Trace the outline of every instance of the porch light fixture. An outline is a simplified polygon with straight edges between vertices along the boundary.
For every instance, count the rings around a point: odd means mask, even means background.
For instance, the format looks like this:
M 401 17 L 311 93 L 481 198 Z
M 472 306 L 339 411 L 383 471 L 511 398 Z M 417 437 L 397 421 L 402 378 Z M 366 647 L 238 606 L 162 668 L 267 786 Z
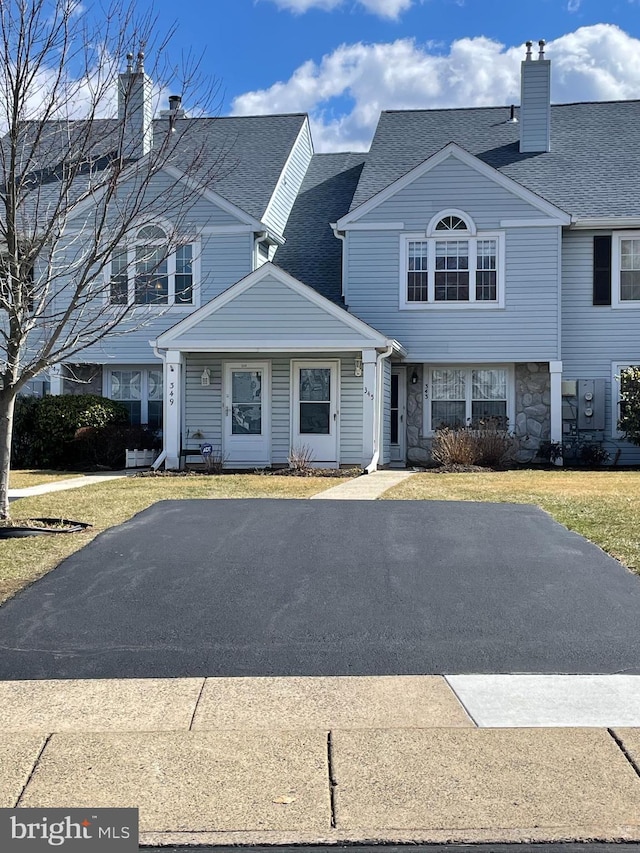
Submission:
M 418 383 L 419 379 L 418 374 L 416 369 L 414 368 L 410 378 L 411 384 L 414 385 Z
M 201 375 L 201 386 L 205 387 L 210 385 L 210 368 L 205 367 Z
M 354 358 L 354 376 L 358 377 L 362 376 L 362 358 Z

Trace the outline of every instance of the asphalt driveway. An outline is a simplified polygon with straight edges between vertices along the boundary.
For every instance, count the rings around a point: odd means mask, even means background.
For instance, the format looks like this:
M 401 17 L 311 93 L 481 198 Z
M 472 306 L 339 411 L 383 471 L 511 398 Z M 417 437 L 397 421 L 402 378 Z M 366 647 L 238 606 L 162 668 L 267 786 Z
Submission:
M 523 505 L 450 502 L 260 500 L 165 501 L 106 533 L 0 609 L 0 679 L 118 677 L 429 674 L 524 672 L 555 673 L 640 673 L 640 580 L 583 538 L 564 529 L 538 508 Z

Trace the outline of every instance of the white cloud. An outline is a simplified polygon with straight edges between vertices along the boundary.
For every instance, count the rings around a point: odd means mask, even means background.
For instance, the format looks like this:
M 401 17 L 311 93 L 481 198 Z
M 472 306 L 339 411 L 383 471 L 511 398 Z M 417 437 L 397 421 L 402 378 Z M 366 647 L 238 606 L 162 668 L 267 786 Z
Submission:
M 317 151 L 361 149 L 368 147 L 380 111 L 386 109 L 461 107 L 520 103 L 520 64 L 525 52 L 524 46 L 507 47 L 484 36 L 454 40 L 447 53 L 438 52 L 437 45 L 421 44 L 407 38 L 388 43 L 342 45 L 318 63 L 309 61 L 300 66 L 287 81 L 278 82 L 266 89 L 245 93 L 234 100 L 231 111 L 237 115 L 305 111 L 310 112 Z M 552 60 L 552 99 L 556 102 L 637 98 L 640 92 L 640 41 L 613 25 L 601 24 L 580 28 L 547 44 L 546 57 Z
M 397 19 L 401 13 L 406 11 L 412 6 L 413 0 L 354 0 L 357 4 L 363 7 L 366 11 L 384 18 Z M 313 8 L 329 11 L 345 4 L 345 0 L 272 0 L 278 7 L 298 14 L 302 14 Z
M 568 0 L 567 6 L 567 10 L 571 13 L 579 11 L 583 0 Z

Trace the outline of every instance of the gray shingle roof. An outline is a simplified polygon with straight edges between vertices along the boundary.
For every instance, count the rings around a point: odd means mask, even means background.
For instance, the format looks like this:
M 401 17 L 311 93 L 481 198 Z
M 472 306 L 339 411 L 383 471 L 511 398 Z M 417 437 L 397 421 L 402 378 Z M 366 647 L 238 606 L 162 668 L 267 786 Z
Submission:
M 282 115 L 186 119 L 176 121 L 176 130 L 183 140 L 181 148 L 177 153 L 188 160 L 190 152 L 201 148 L 207 152 L 202 166 L 207 169 L 220 161 L 219 176 L 210 188 L 258 220 L 262 219 L 291 150 L 306 118 L 306 114 L 282 114 Z M 154 138 L 158 139 L 169 121 L 160 119 L 154 122 Z M 181 163 L 178 157 L 175 162 L 178 169 Z
M 306 119 L 305 113 L 268 116 L 179 119 L 176 124 L 169 161 L 183 171 L 186 164 L 193 164 L 192 177 L 215 175 L 215 180 L 207 180 L 207 186 L 258 220 L 262 219 L 294 143 Z M 51 121 L 39 138 L 37 155 L 30 163 L 37 163 L 38 169 L 33 175 L 39 186 L 51 184 L 50 195 L 55 198 L 56 171 L 76 148 L 80 148 L 85 156 L 90 153 L 94 168 L 103 168 L 117 149 L 121 125 L 116 119 L 97 119 L 90 125 L 81 121 L 71 122 Z M 154 144 L 158 149 L 169 131 L 169 123 L 167 118 L 154 120 Z M 29 151 L 30 135 L 37 132 L 38 125 L 26 126 L 24 137 L 25 151 Z M 87 127 L 89 143 L 84 137 Z
M 572 215 L 582 217 L 632 216 L 640 214 L 640 172 L 638 168 L 640 143 L 640 100 L 551 105 L 551 151 L 547 153 L 519 154 L 519 124 L 509 123 L 509 107 L 412 111 L 387 111 L 382 113 L 351 208 L 355 208 L 453 141 L 483 161 Z
M 314 155 L 292 210 L 284 234 L 287 242 L 277 250 L 274 262 L 290 274 L 333 301 L 342 305 L 341 286 L 342 244 L 334 235 L 328 223 L 334 222 L 347 212 L 361 174 L 366 154 L 339 153 Z

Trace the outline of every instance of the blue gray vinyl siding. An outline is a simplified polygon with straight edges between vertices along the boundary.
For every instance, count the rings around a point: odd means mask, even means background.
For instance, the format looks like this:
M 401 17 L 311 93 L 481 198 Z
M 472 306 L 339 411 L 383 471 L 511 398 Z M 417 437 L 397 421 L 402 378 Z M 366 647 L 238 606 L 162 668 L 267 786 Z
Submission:
M 478 229 L 498 229 L 501 219 L 520 218 L 544 218 L 544 214 L 538 209 L 453 156 L 451 156 L 360 218 L 359 223 L 392 222 L 403 222 L 406 231 L 424 230 L 433 216 L 442 210 L 449 208 L 461 209 L 473 218 Z
M 640 449 L 612 436 L 614 396 L 612 385 L 612 363 L 640 364 L 640 310 L 634 308 L 616 309 L 609 306 L 592 306 L 593 269 L 593 236 L 608 232 L 566 231 L 563 240 L 562 351 L 563 379 L 606 379 L 606 448 L 613 456 L 617 449 L 621 449 L 620 464 L 640 464 Z M 617 286 L 614 270 L 613 275 L 613 287 Z
M 293 205 L 310 163 L 313 152 L 310 130 L 308 120 L 305 120 L 285 166 L 278 184 L 262 219 L 265 223 L 279 234 L 283 233 Z
M 83 351 L 82 360 L 86 362 L 108 362 L 133 363 L 144 362 L 154 359 L 149 342 L 197 309 L 177 306 L 165 308 L 141 307 L 132 310 L 130 317 L 120 324 L 117 337 L 107 339 Z M 201 272 L 200 305 L 205 304 L 251 272 L 253 242 L 251 233 L 239 234 L 210 234 L 202 237 L 198 259 Z
M 534 60 L 521 63 L 522 68 L 521 83 L 521 104 L 519 116 L 521 139 L 520 148 L 521 152 L 544 152 L 549 150 L 550 136 L 550 83 L 551 69 L 549 60 Z
M 484 361 L 502 362 L 556 360 L 559 356 L 559 227 L 510 228 L 506 232 L 506 276 L 504 309 L 447 309 L 400 310 L 400 231 L 352 231 L 348 233 L 348 291 L 346 299 L 351 312 L 384 334 L 400 341 L 408 351 L 407 360 L 412 361 L 451 362 Z
M 232 355 L 219 353 L 187 354 L 185 368 L 185 400 L 183 426 L 183 436 L 192 436 L 195 431 L 203 432 L 204 439 L 189 439 L 194 444 L 209 440 L 219 450 L 223 444 L 222 399 L 223 361 L 269 361 L 271 365 L 271 400 L 272 464 L 287 464 L 290 447 L 291 423 L 291 361 L 310 359 L 309 353 L 301 353 L 277 355 L 266 358 L 255 353 L 236 353 Z M 355 377 L 354 353 L 321 353 L 316 355 L 319 361 L 340 359 L 340 437 L 339 464 L 344 465 L 360 465 L 362 461 L 362 378 Z M 202 387 L 200 378 L 205 366 L 211 371 L 211 385 Z
M 240 294 L 229 303 L 203 319 L 195 326 L 180 336 L 180 345 L 187 348 L 190 341 L 210 340 L 214 349 L 216 342 L 253 341 L 257 338 L 283 342 L 294 342 L 303 339 L 307 343 L 317 345 L 325 344 L 329 341 L 347 344 L 361 338 L 357 333 L 319 307 L 272 276 L 268 275 L 248 290 Z

